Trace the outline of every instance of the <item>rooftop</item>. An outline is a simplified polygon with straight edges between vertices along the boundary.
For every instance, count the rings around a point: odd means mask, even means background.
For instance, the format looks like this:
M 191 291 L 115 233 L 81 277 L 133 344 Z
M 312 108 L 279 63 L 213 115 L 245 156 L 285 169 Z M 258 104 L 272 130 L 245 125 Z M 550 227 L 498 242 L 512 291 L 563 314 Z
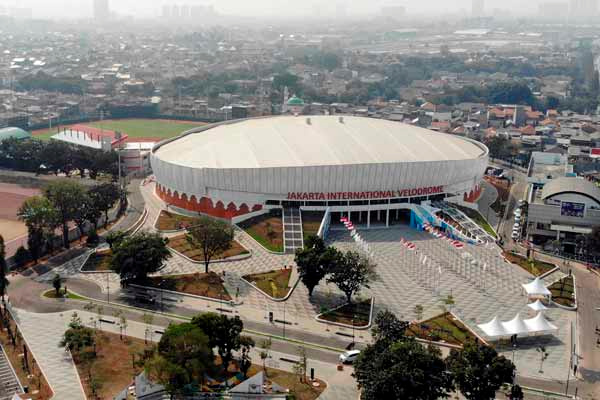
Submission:
M 155 155 L 163 161 L 195 168 L 258 168 L 391 163 L 463 160 L 480 158 L 487 154 L 487 148 L 482 144 L 457 136 L 444 134 L 397 122 L 370 118 L 345 116 L 321 116 L 301 117 L 282 116 L 276 117 L 250 119 L 221 124 L 165 142 L 155 150 Z

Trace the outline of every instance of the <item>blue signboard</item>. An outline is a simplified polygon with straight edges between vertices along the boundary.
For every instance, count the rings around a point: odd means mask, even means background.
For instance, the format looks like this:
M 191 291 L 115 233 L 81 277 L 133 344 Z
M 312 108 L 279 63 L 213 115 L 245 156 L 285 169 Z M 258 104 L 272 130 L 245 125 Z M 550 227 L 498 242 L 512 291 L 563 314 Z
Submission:
M 561 216 L 575 217 L 579 218 L 583 218 L 585 213 L 585 204 L 581 203 L 567 202 L 561 202 Z

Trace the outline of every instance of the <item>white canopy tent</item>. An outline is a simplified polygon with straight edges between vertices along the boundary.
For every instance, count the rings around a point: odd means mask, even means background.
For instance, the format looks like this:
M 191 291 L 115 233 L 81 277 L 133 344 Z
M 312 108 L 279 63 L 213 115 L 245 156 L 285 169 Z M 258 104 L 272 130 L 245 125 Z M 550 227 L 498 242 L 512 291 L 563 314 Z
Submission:
M 512 320 L 502 323 L 503 327 L 509 335 L 529 333 L 529 329 L 518 312 Z
M 490 322 L 483 324 L 477 325 L 487 336 L 492 338 L 506 336 L 511 334 L 507 333 L 502 324 L 499 320 L 498 317 L 494 317 Z
M 548 309 L 548 307 L 546 307 L 539 299 L 535 301 L 535 302 L 527 304 L 528 307 L 535 311 L 544 311 Z
M 541 279 L 538 277 L 531 282 L 527 284 L 522 284 L 522 285 L 526 292 L 528 296 L 550 296 L 551 294 L 550 290 L 548 290 Z
M 558 330 L 556 326 L 550 323 L 544 316 L 542 312 L 538 312 L 538 313 L 535 317 L 523 321 L 528 328 L 531 333 L 539 333 L 552 332 Z

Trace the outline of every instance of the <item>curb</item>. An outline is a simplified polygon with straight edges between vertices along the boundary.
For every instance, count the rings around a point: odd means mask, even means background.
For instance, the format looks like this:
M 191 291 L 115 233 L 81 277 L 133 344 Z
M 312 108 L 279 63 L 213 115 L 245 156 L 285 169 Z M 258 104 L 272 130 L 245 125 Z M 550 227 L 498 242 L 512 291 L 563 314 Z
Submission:
M 265 292 L 244 278 L 244 276 L 241 276 L 240 279 L 247 284 L 259 292 L 272 301 L 277 302 L 283 302 L 289 299 L 298 284 L 300 280 L 299 276 L 298 278 L 294 284 L 290 287 L 290 289 L 285 297 L 281 298 L 275 298 L 269 295 Z M 270 271 L 265 271 L 268 272 L 272 272 Z
M 369 316 L 369 320 L 367 325 L 358 327 L 342 323 L 334 322 L 322 319 L 320 316 L 330 312 L 334 311 L 343 307 L 349 303 L 347 303 L 339 306 L 327 311 L 326 313 L 319 313 L 314 317 L 317 322 L 341 327 L 351 329 L 364 331 L 369 329 L 371 327 L 373 319 L 374 297 L 371 297 L 370 301 L 371 301 Z
M 252 251 L 248 249 L 242 244 L 238 242 L 246 251 L 248 253 L 244 253 L 237 256 L 227 257 L 229 258 L 212 260 L 211 259 L 210 264 L 226 263 L 244 260 L 251 258 L 253 256 Z M 179 252 L 171 247 L 167 245 L 168 250 L 172 252 L 172 253 L 185 259 L 191 263 L 198 265 L 204 265 L 204 261 L 200 261 L 194 260 L 187 256 Z
M 233 299 L 229 301 L 225 300 L 215 299 L 216 298 L 207 297 L 180 292 L 164 289 L 154 287 L 150 287 L 136 284 L 129 284 L 131 287 L 144 289 L 150 291 L 158 292 L 162 292 L 174 295 L 191 297 L 192 298 L 216 302 L 220 304 L 226 304 L 232 306 L 243 304 L 244 303 L 236 303 Z

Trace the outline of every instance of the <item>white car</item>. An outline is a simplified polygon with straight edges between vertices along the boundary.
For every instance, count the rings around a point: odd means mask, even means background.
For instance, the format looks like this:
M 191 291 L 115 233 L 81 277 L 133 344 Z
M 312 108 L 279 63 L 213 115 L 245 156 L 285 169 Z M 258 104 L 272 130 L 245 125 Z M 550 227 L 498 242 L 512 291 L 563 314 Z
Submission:
M 517 208 L 514 213 L 516 217 L 517 216 L 521 216 L 522 213 L 521 209 Z
M 340 362 L 344 364 L 348 364 L 352 363 L 356 360 L 360 353 L 360 350 L 350 350 L 340 354 L 339 358 Z
M 517 239 L 519 236 L 519 232 L 517 231 L 513 231 L 511 236 L 513 239 Z
M 515 223 L 513 226 L 513 230 L 518 230 L 520 229 L 520 225 L 519 223 Z

